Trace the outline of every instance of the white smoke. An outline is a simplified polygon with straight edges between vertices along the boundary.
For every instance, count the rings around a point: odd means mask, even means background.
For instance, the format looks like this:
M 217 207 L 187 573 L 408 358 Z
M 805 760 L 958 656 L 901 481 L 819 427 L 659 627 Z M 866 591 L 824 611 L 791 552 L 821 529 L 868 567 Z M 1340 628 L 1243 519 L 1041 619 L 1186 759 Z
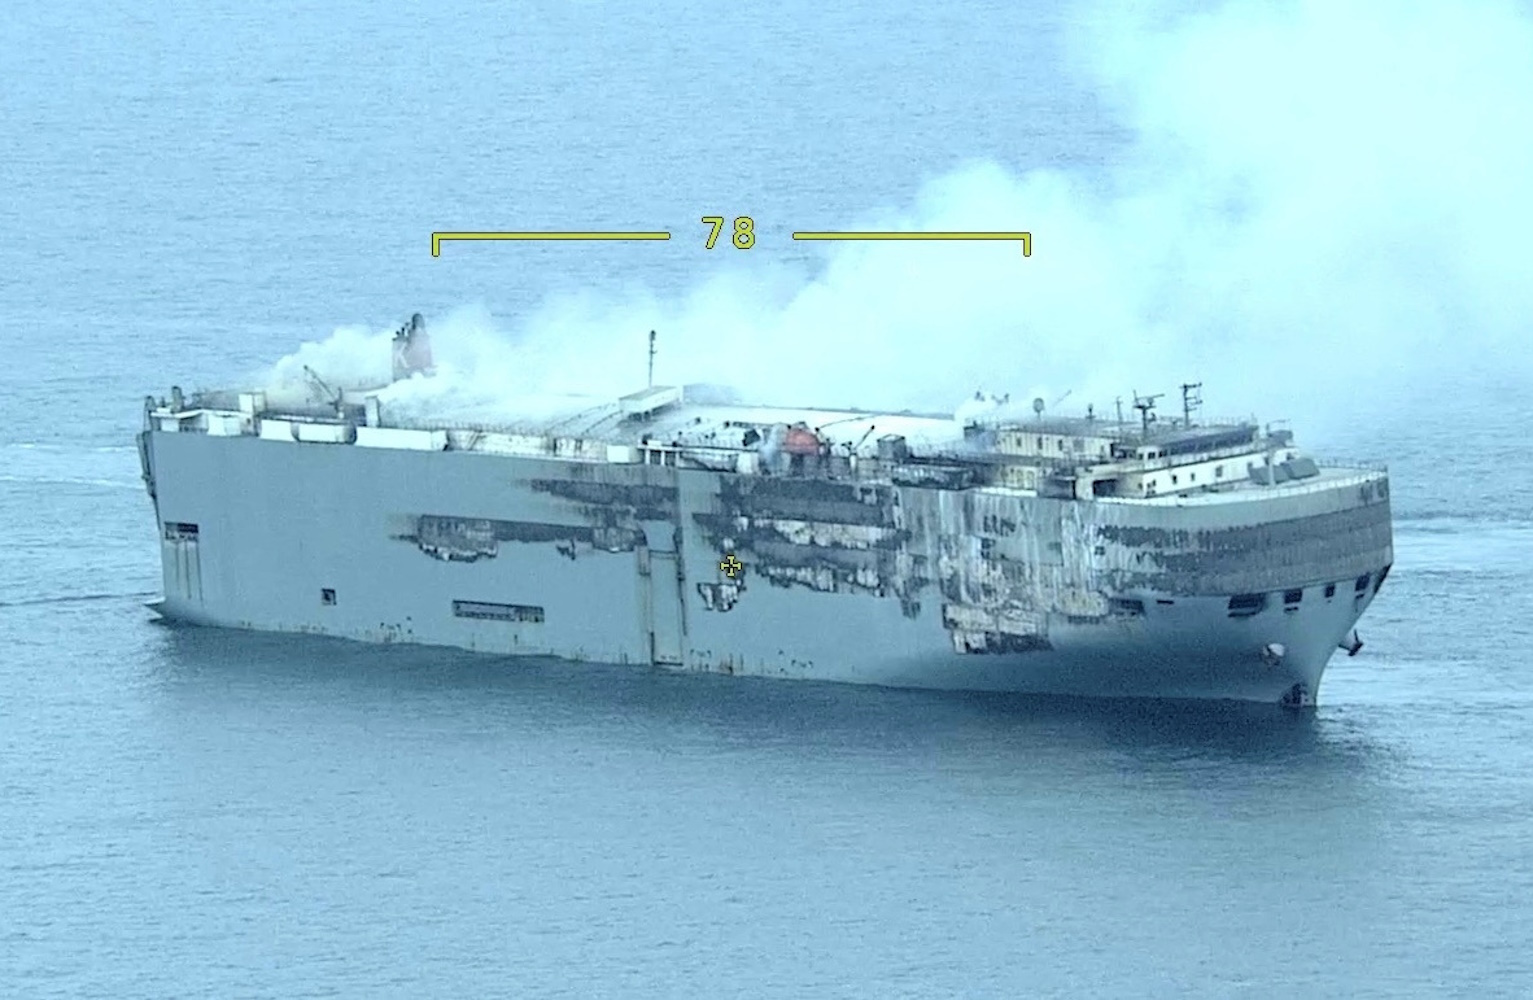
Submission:
M 750 399 L 774 402 L 953 409 L 982 386 L 1020 401 L 1072 392 L 1073 404 L 1109 414 L 1115 397 L 1203 380 L 1211 413 L 1307 416 L 1303 409 L 1339 401 L 1342 416 L 1371 396 L 1424 387 L 1430 379 L 1533 367 L 1523 342 L 1533 306 L 1533 280 L 1523 243 L 1533 227 L 1533 189 L 1525 178 L 1533 152 L 1533 23 L 1511 2 L 1230 2 L 1198 15 L 1131 18 L 1116 8 L 1081 34 L 1078 65 L 1135 133 L 1128 152 L 1098 180 L 1045 169 L 1018 175 L 993 162 L 970 163 L 930 182 L 900 217 L 846 217 L 844 228 L 1030 230 L 1035 242 L 1030 259 L 1014 244 L 842 244 L 831 247 L 813 273 L 767 263 L 759 246 L 752 269 L 718 275 L 674 302 L 647 295 L 550 301 L 503 333 L 483 310 L 465 310 L 430 324 L 440 375 L 393 389 L 401 404 L 519 414 L 557 393 L 619 394 L 642 385 L 645 330 L 660 330 L 662 381 L 733 383 Z M 302 381 L 302 363 L 336 379 L 388 371 L 388 333 L 346 329 L 281 361 L 272 380 Z
M 311 371 L 331 385 L 350 387 L 388 382 L 391 370 L 391 331 L 377 332 L 353 326 L 339 328 L 324 342 L 306 342 L 296 351 L 280 359 L 261 380 L 271 402 L 277 406 L 301 403 L 314 398 Z

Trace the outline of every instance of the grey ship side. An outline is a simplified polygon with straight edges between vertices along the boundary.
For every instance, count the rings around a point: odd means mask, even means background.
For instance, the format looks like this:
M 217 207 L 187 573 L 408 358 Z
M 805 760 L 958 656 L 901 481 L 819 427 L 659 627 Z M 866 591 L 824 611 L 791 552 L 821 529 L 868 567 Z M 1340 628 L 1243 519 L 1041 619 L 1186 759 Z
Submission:
M 1255 423 L 1150 422 L 1147 403 L 1138 421 L 1036 417 L 962 424 L 947 416 L 755 407 L 703 401 L 677 388 L 656 387 L 533 426 L 405 426 L 371 390 L 340 391 L 325 405 L 274 410 L 261 392 L 205 393 L 147 402 L 139 449 L 161 536 L 165 619 L 201 624 L 715 672 L 930 688 L 1310 703 L 1333 653 L 1360 647 L 1354 628 L 1393 562 L 1388 480 L 1382 468 L 1322 465 L 1299 451 L 1288 432 L 1265 432 Z

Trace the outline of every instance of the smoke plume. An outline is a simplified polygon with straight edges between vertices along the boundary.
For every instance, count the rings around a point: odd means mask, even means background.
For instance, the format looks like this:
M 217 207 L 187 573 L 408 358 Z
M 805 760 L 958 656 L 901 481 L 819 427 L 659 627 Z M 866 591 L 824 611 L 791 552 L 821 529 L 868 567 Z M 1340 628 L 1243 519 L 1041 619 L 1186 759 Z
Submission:
M 832 244 L 811 270 L 755 260 L 669 301 L 650 296 L 554 301 L 502 328 L 480 308 L 431 320 L 440 376 L 391 389 L 400 405 L 516 416 L 552 393 L 626 393 L 641 385 L 642 365 L 598 367 L 571 357 L 642 357 L 643 331 L 660 330 L 664 381 L 729 383 L 760 402 L 952 409 L 981 388 L 1025 403 L 1036 396 L 1111 413 L 1113 398 L 1202 380 L 1211 413 L 1305 416 L 1309 407 L 1347 418 L 1378 400 L 1491 371 L 1529 373 L 1524 340 L 1533 294 L 1524 240 L 1533 227 L 1533 188 L 1525 177 L 1533 152 L 1533 22 L 1513 3 L 1228 3 L 1198 14 L 1086 18 L 1073 61 L 1134 134 L 1129 146 L 1105 174 L 1089 178 L 1049 169 L 1017 174 L 998 160 L 964 164 L 930 181 L 899 217 L 848 217 L 844 228 L 1029 230 L 1035 239 L 1031 258 L 1011 244 Z M 270 381 L 300 385 L 303 363 L 339 380 L 388 374 L 388 333 L 344 329 L 280 362 Z

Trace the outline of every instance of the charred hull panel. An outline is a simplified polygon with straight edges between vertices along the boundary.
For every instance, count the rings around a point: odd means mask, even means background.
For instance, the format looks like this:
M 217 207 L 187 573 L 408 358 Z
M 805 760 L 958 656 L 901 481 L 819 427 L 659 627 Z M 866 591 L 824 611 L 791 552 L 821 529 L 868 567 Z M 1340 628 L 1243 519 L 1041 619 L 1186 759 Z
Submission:
M 195 623 L 705 671 L 915 687 L 1118 696 L 1230 698 L 1278 702 L 1300 685 L 1312 697 L 1328 662 L 1375 594 L 1392 559 L 1387 481 L 1381 472 L 1335 475 L 1300 489 L 1265 489 L 1238 496 L 1144 499 L 1051 499 L 1020 489 L 763 476 L 649 464 L 609 464 L 435 449 L 413 450 L 233 434 L 150 431 L 142 437 L 145 469 L 152 469 L 164 569 L 163 615 Z

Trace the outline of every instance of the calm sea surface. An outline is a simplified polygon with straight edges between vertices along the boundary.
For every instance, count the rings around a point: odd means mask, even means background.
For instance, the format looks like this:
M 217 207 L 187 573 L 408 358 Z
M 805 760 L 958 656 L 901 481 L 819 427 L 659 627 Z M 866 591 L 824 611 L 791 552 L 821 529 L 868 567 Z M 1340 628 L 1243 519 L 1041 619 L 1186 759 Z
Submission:
M 55 3 L 7 13 L 0 34 L 0 546 L 0 997 L 824 997 L 1533 995 L 1533 625 L 1533 479 L 1522 443 L 1533 412 L 1525 383 L 1493 375 L 1433 402 L 1430 420 L 1406 414 L 1335 423 L 1323 450 L 1389 458 L 1395 479 L 1397 567 L 1362 626 L 1365 653 L 1333 662 L 1315 715 L 943 695 L 592 668 L 156 626 L 142 605 L 159 590 L 158 545 L 132 446 L 142 395 L 248 371 L 345 322 L 384 324 L 477 301 L 509 316 L 560 290 L 636 279 L 665 294 L 693 283 L 699 255 L 541 246 L 430 259 L 425 234 L 440 228 L 670 227 L 700 241 L 699 215 L 752 213 L 781 227 L 907 202 L 921 182 L 970 157 L 1091 176 L 1123 151 L 1124 127 L 1060 66 L 1066 30 L 1050 4 L 787 6 L 769 18 L 724 5 L 570 3 L 381 5 Z

